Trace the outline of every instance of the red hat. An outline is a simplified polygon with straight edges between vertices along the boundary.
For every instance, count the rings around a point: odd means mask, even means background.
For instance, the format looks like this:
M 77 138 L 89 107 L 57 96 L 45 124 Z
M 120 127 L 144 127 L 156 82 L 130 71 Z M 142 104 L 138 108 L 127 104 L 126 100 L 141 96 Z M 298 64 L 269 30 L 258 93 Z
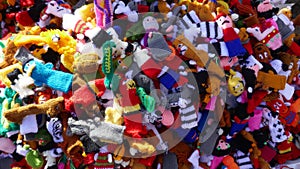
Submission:
M 226 17 L 228 15 L 222 12 L 221 12 L 215 17 L 215 21 L 216 20 L 223 16 Z

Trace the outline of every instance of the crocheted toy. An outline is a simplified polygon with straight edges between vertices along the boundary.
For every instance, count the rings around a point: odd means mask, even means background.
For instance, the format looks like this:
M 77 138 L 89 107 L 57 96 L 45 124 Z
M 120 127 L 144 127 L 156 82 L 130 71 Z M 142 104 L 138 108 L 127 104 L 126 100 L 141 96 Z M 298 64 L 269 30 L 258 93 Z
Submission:
M 225 43 L 228 50 L 229 57 L 239 56 L 237 57 L 243 56 L 246 52 L 245 48 L 243 47 L 240 39 L 239 38 L 238 34 L 237 34 L 232 26 L 233 26 L 232 19 L 228 16 L 230 15 L 220 14 L 215 18 L 219 26 L 222 28 L 224 36 L 223 37 Z
M 33 168 L 41 168 L 43 165 L 44 164 L 44 160 L 42 156 L 41 156 L 37 150 L 31 150 L 33 149 L 29 150 L 29 152 L 27 153 L 25 158 L 28 164 L 29 165 Z M 25 144 L 25 150 L 26 148 L 29 149 L 29 145 L 26 146 Z
M 114 10 L 114 15 L 119 16 L 119 18 L 121 18 L 120 15 L 123 16 L 121 15 L 125 16 L 124 15 L 128 18 L 128 21 L 133 22 L 137 22 L 138 20 L 138 14 L 136 10 L 134 9 L 135 7 L 133 2 L 129 2 L 126 6 L 123 1 L 116 0 L 118 1 L 113 2 L 112 5 L 112 6 Z
M 299 73 L 298 68 L 297 70 L 298 65 L 297 61 L 299 60 L 297 59 L 296 59 L 295 55 L 293 55 L 283 52 L 279 52 L 278 55 L 279 55 L 278 58 L 279 59 L 283 62 L 283 68 L 286 72 L 286 69 L 291 70 L 291 72 L 287 79 L 287 83 L 290 84 L 292 83 L 292 79 L 296 77 Z
M 18 47 L 15 46 L 13 40 L 9 39 L 8 39 L 5 45 L 5 48 L 3 50 L 4 56 L 3 60 L 0 64 L 0 69 L 2 69 L 10 65 L 12 65 L 18 62 L 14 57 L 15 52 L 17 51 Z
M 75 135 L 69 135 L 68 130 L 68 118 L 70 117 L 70 113 L 69 113 L 65 111 L 62 112 L 55 117 L 59 118 L 61 120 L 61 124 L 60 127 L 61 131 L 55 133 L 58 133 L 62 135 L 63 141 L 58 143 L 58 146 L 61 148 L 68 158 L 69 158 L 73 161 L 75 166 L 78 167 L 83 161 L 84 157 L 86 157 L 86 154 L 84 150 L 82 142 L 79 140 L 79 136 Z
M 264 44 L 269 48 L 273 50 L 275 50 L 282 46 L 282 41 L 281 36 L 279 32 L 275 27 L 270 25 L 267 29 L 263 30 L 261 30 L 261 28 L 257 26 L 256 26 L 252 28 L 247 28 L 247 32 L 252 34 L 251 35 L 253 36 L 259 41 Z
M 255 87 L 262 87 L 264 89 L 273 88 L 275 90 L 283 90 L 285 87 L 286 82 L 286 78 L 285 76 L 277 75 L 271 72 L 272 73 L 266 73 L 262 71 L 260 71 L 258 72 L 257 81 L 257 86 Z M 277 79 L 277 83 L 273 83 L 274 78 Z
M 10 73 L 14 71 L 14 69 L 17 69 L 22 70 L 22 65 L 18 63 L 15 64 L 11 65 L 10 65 L 4 68 L 0 69 L 0 75 L 2 83 L 3 83 L 8 87 L 10 87 L 11 83 L 10 79 L 6 76 Z
M 1 112 L 0 121 L 1 119 L 0 126 L 0 135 L 3 136 L 8 132 L 16 130 L 19 130 L 19 125 L 16 123 L 12 122 L 9 120 L 4 116 L 4 112 L 11 109 L 15 107 L 19 107 L 22 103 L 20 99 L 16 97 L 17 95 L 17 93 L 10 88 L 1 88 L 1 92 L 0 103 L 1 101 L 0 108 L 0 114 Z
M 21 123 L 22 119 L 27 115 L 36 114 L 47 114 L 53 117 L 59 114 L 62 109 L 63 111 L 63 104 L 62 104 L 64 100 L 63 97 L 58 97 L 58 98 L 47 100 L 44 104 L 34 105 L 36 104 L 31 104 L 24 106 L 19 107 L 17 108 L 13 108 L 9 110 L 4 111 L 3 116 L 9 120 L 9 121 L 17 123 Z
M 32 85 L 33 85 L 34 81 L 32 78 L 27 75 L 22 73 L 20 70 L 21 69 L 13 69 L 15 70 L 7 74 L 7 76 L 10 80 L 12 84 L 11 83 L 11 88 L 17 92 L 20 96 L 20 98 L 23 98 L 27 96 L 35 94 L 33 90 L 28 87 Z
M 100 148 L 100 152 L 96 153 L 94 157 L 95 162 L 94 167 L 94 169 L 104 169 L 102 168 L 109 169 L 114 169 L 114 165 L 112 155 L 107 149 L 107 146 L 104 146 Z
M 54 30 L 48 30 L 40 33 L 40 35 L 20 35 L 19 33 L 17 37 L 16 37 L 14 42 L 17 47 L 24 46 L 30 44 L 34 44 L 38 46 L 48 45 L 48 47 L 57 52 L 61 55 L 61 62 L 69 71 L 73 72 L 73 67 L 72 67 L 74 60 L 74 55 L 76 52 L 76 42 L 74 38 L 69 35 L 66 31 L 61 31 L 57 29 L 52 29 Z
M 228 88 L 229 92 L 235 96 L 239 96 L 244 91 L 245 85 L 245 81 L 241 73 L 233 71 L 234 70 L 230 69 L 230 74 L 228 78 Z
M 253 50 L 254 52 L 253 53 L 254 57 L 260 62 L 267 63 L 269 63 L 273 58 L 269 49 L 265 44 L 259 42 L 255 44 L 254 43 Z

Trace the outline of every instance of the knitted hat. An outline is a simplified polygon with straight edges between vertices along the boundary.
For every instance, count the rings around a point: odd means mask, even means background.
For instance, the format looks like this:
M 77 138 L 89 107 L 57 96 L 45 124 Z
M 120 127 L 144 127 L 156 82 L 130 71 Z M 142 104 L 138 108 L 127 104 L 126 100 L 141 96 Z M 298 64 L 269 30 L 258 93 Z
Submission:
M 22 46 L 22 47 L 19 48 L 16 52 L 14 56 L 17 60 L 23 63 L 23 64 L 31 59 L 35 58 L 34 57 L 26 48 Z

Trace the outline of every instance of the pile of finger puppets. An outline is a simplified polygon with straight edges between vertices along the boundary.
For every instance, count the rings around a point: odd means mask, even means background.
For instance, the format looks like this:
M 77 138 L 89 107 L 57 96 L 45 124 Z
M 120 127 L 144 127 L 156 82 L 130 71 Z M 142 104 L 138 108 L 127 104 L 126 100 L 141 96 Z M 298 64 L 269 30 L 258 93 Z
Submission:
M 0 161 L 9 158 L 13 161 L 7 168 L 18 169 L 270 169 L 276 167 L 287 167 L 288 162 L 300 159 L 300 30 L 300 1 L 287 0 L 112 0 L 1 0 L 0 7 L 1 34 L 0 49 Z

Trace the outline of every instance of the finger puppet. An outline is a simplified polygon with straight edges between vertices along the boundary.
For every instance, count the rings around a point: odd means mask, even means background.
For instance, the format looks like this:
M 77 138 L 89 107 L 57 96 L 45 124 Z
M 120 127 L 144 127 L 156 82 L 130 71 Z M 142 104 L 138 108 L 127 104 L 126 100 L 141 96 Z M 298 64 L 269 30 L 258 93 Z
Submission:
M 225 43 L 228 50 L 229 56 L 230 57 L 239 56 L 237 57 L 243 56 L 246 52 L 245 48 L 243 47 L 238 35 L 235 31 L 233 27 L 233 24 L 231 18 L 227 15 L 221 13 L 216 17 L 216 21 L 221 28 L 222 28 L 224 36 L 223 37 Z
M 253 50 L 253 54 L 255 58 L 256 59 L 260 62 L 267 63 L 269 63 L 273 58 L 269 49 L 265 44 L 259 42 L 255 44 L 254 43 Z
M 142 40 L 142 45 L 145 47 L 149 47 L 151 53 L 153 58 L 158 61 L 161 61 L 171 54 L 171 50 L 168 45 L 165 39 L 161 33 L 157 31 L 159 30 L 159 25 L 157 21 L 154 17 L 150 16 L 146 16 L 143 20 L 143 26 L 146 32 L 143 39 Z
M 34 114 L 49 114 L 50 116 L 54 116 L 58 114 L 62 109 L 63 97 L 58 97 L 58 98 L 47 100 L 44 104 L 34 105 L 36 104 L 31 104 L 24 106 L 23 106 L 16 108 L 11 109 L 4 112 L 3 113 L 4 117 L 8 119 L 8 120 L 12 122 L 21 123 L 22 119 L 27 115 Z
M 249 35 L 246 30 L 247 29 L 243 27 L 239 29 L 238 35 L 244 48 L 245 48 L 250 55 L 254 54 L 253 53 L 253 51 L 249 36 Z
M 241 73 L 235 71 L 231 69 L 230 70 L 230 74 L 228 78 L 228 86 L 229 92 L 235 96 L 239 96 L 244 90 L 246 83 L 245 85 L 245 81 Z
M 123 15 L 127 16 L 128 20 L 128 21 L 133 22 L 137 22 L 138 20 L 138 14 L 136 10 L 133 8 L 135 8 L 134 1 L 129 2 L 126 6 L 123 1 L 116 0 L 118 1 L 113 2 L 112 5 L 113 11 L 116 18 L 122 18 Z
M 74 61 L 74 56 L 76 52 L 76 42 L 74 38 L 69 35 L 66 31 L 63 31 L 56 29 L 52 30 L 48 30 L 40 33 L 40 35 L 18 35 L 15 40 L 14 42 L 17 47 L 19 47 L 24 46 L 29 44 L 32 45 L 34 44 L 39 46 L 48 45 L 48 47 L 57 52 L 61 55 L 60 60 L 64 67 L 68 69 L 69 71 L 73 72 L 72 65 Z
M 113 15 L 112 2 L 108 0 L 103 1 L 97 0 L 95 1 L 94 2 L 94 8 L 96 19 L 96 24 L 101 28 L 105 27 L 105 26 L 110 24 L 111 22 L 112 24 Z
M 275 100 L 274 100 L 267 102 L 267 106 L 269 107 L 271 111 L 277 112 L 279 115 L 279 119 L 283 125 L 291 126 L 295 126 L 294 127 L 298 125 L 299 117 L 299 115 L 294 112 L 289 110 L 287 106 L 281 100 L 277 99 Z
M 10 65 L 12 65 L 18 62 L 14 57 L 15 52 L 17 51 L 18 47 L 15 46 L 13 40 L 9 39 L 8 39 L 5 44 L 5 48 L 3 48 L 4 58 L 2 62 L 0 64 L 0 68 L 2 69 Z
M 273 26 L 269 26 L 267 29 L 263 30 L 258 26 L 256 26 L 252 28 L 248 27 L 247 30 L 248 33 L 251 33 L 252 37 L 253 36 L 259 41 L 264 44 L 269 48 L 273 50 L 275 50 L 281 47 L 282 45 L 282 41 L 281 36 L 278 30 Z
M 285 76 L 277 75 L 272 72 L 270 73 L 266 73 L 262 71 L 260 71 L 258 72 L 257 81 L 257 86 L 262 88 L 263 89 L 273 88 L 275 90 L 283 90 L 285 87 L 286 82 L 286 78 Z M 275 79 L 277 79 L 277 83 L 273 83 L 274 78 Z
M 17 123 L 12 122 L 9 120 L 4 116 L 4 112 L 13 108 L 16 106 L 16 107 L 20 106 L 22 102 L 21 101 L 18 97 L 17 99 L 17 94 L 13 89 L 9 88 L 5 87 L 7 88 L 1 88 L 1 93 L 0 102 L 1 100 L 0 109 L 1 107 L 0 111 L 1 115 L 0 118 L 1 121 L 0 126 L 0 135 L 3 136 L 8 132 L 10 131 L 19 130 L 19 125 L 15 124 Z
M 287 69 L 292 71 L 291 72 L 289 76 L 288 75 L 287 83 L 290 84 L 291 84 L 292 80 L 299 72 L 297 68 L 298 68 L 298 59 L 294 56 L 296 55 L 292 55 L 284 52 L 279 52 L 279 56 L 278 60 L 279 58 L 283 63 L 283 70 L 286 71 Z
M 37 150 L 33 150 L 29 148 L 29 145 L 25 145 L 25 149 L 28 149 L 29 150 L 28 153 L 27 153 L 25 158 L 28 164 L 33 168 L 42 168 L 42 167 L 44 164 L 44 160 L 42 156 Z
M 102 146 L 104 147 L 101 147 L 99 152 L 95 154 L 94 158 L 95 160 L 94 169 L 99 169 L 103 168 L 110 169 L 114 169 L 114 165 L 112 155 L 107 149 L 107 146 Z
M 16 55 L 16 58 L 23 59 L 23 70 L 26 74 L 34 79 L 34 83 L 35 85 L 40 86 L 44 84 L 46 84 L 50 87 L 56 90 L 59 90 L 66 93 L 71 89 L 72 82 L 73 76 L 72 74 L 59 71 L 55 70 L 52 70 L 54 64 L 50 63 L 43 64 L 41 61 L 33 59 L 32 60 L 33 56 L 29 53 L 29 51 L 23 47 L 21 47 Z M 56 78 L 60 76 L 59 80 Z M 24 56 L 26 57 L 24 60 Z
M 34 93 L 34 91 L 28 87 L 31 85 L 33 85 L 34 82 L 32 78 L 27 75 L 22 73 L 19 69 L 14 69 L 14 71 L 7 74 L 7 76 L 10 80 L 12 84 L 11 83 L 11 88 L 17 92 L 20 96 L 21 99 L 27 96 L 35 94 Z
M 11 85 L 11 82 L 7 76 L 10 73 L 14 71 L 14 69 L 17 69 L 22 70 L 22 65 L 19 63 L 15 63 L 17 64 L 10 65 L 4 68 L 0 69 L 0 75 L 2 83 L 6 85 L 8 87 L 12 86 Z

